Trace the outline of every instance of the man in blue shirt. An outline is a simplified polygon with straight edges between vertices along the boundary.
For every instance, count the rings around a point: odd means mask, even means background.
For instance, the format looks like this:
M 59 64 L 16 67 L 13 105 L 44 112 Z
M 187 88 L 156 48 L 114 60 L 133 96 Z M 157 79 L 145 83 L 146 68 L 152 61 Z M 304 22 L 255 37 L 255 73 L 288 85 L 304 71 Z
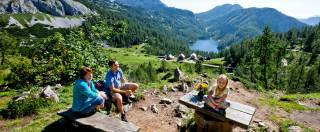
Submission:
M 122 71 L 119 67 L 119 63 L 115 60 L 112 60 L 108 62 L 108 64 L 110 68 L 107 73 L 105 79 L 104 92 L 105 90 L 106 94 L 111 96 L 112 100 L 116 102 L 118 108 L 121 113 L 121 118 L 122 120 L 127 122 L 127 119 L 126 114 L 123 109 L 122 100 L 122 95 L 126 96 L 126 98 L 128 98 L 134 92 L 138 89 L 138 84 L 134 83 L 125 83 L 126 81 Z

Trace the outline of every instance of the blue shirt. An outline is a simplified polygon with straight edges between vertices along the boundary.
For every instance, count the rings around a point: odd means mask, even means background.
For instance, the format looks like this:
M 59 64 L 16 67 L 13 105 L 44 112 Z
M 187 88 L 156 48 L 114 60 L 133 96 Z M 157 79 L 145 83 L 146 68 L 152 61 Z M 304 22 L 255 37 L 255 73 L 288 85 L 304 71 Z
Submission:
M 109 69 L 106 75 L 105 79 L 104 92 L 109 93 L 110 93 L 110 91 L 109 86 L 113 86 L 114 88 L 118 88 L 118 90 L 121 86 L 121 78 L 123 77 L 123 73 L 121 69 L 119 67 L 119 70 L 115 73 L 111 70 L 113 69 Z
M 90 81 L 90 87 L 89 87 L 87 82 L 83 79 L 77 79 L 75 82 L 75 84 L 73 90 L 73 99 L 72 110 L 77 112 L 81 111 L 90 106 L 91 106 L 92 100 L 96 99 L 98 97 L 97 92 L 98 92 L 94 85 L 92 81 Z

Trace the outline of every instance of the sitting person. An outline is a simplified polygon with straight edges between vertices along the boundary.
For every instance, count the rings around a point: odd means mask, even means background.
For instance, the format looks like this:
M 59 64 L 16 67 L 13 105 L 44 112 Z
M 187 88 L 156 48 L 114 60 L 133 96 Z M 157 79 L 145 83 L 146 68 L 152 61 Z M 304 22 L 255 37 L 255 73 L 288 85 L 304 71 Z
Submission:
M 100 106 L 103 107 L 104 101 L 107 97 L 104 93 L 105 92 L 101 92 L 97 91 L 93 84 L 92 79 L 92 71 L 90 68 L 86 67 L 85 67 L 80 71 L 79 75 L 80 77 L 75 82 L 73 90 L 73 96 L 72 111 L 78 114 L 83 115 L 87 115 L 95 112 Z
M 207 98 L 205 100 L 205 104 L 215 110 L 215 111 L 219 111 L 221 109 L 223 110 L 230 106 L 230 103 L 225 101 L 227 97 L 229 92 L 229 88 L 227 87 L 228 83 L 228 79 L 226 75 L 222 74 L 221 76 L 220 74 L 217 80 L 217 86 L 213 87 L 209 92 Z
M 123 109 L 123 102 L 122 98 L 123 94 L 125 96 L 124 99 L 128 101 L 130 101 L 129 98 L 132 94 L 134 92 L 138 89 L 138 84 L 134 83 L 125 83 L 125 78 L 122 71 L 119 67 L 118 61 L 112 60 L 108 62 L 108 64 L 110 68 L 107 73 L 106 76 L 105 81 L 104 90 L 108 96 L 110 96 L 113 102 L 116 102 L 118 109 L 121 114 L 121 118 L 122 120 L 127 122 L 127 119 L 126 114 Z

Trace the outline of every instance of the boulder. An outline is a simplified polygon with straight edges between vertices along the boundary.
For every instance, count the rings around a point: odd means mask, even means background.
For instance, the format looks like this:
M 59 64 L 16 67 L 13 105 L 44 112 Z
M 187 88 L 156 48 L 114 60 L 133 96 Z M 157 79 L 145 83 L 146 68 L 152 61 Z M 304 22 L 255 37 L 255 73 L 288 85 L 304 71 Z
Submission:
M 205 78 L 209 77 L 208 76 L 208 74 L 207 73 L 203 73 L 199 75 Z
M 29 97 L 30 96 L 30 92 L 28 91 L 29 92 L 24 92 L 18 96 L 13 98 L 13 101 L 18 101 L 23 100 Z
M 185 55 L 184 54 L 180 54 L 177 59 L 177 61 L 181 61 L 185 60 Z
M 178 117 L 182 118 L 182 115 L 187 113 L 191 110 L 190 109 L 183 105 L 180 104 L 176 106 L 175 111 L 175 116 Z
M 180 84 L 175 87 L 180 91 L 184 92 L 188 92 L 189 90 L 189 86 L 184 82 Z
M 198 60 L 197 55 L 194 53 L 193 52 L 190 56 L 190 59 L 195 61 Z
M 258 122 L 258 126 L 261 127 L 266 127 L 265 122 L 264 124 L 261 120 L 261 122 Z
M 153 104 L 149 107 L 151 107 L 151 111 L 154 113 L 158 113 L 159 111 L 157 107 L 156 108 L 156 104 Z
M 166 55 L 166 60 L 173 60 L 174 58 L 174 56 L 170 54 L 168 55 Z
M 178 68 L 176 68 L 174 72 L 174 80 L 177 81 L 181 81 L 183 79 L 183 75 L 182 71 Z
M 147 111 L 147 107 L 140 107 L 141 110 L 146 111 Z
M 162 92 L 163 94 L 167 94 L 168 90 L 167 86 L 165 84 L 162 88 Z
M 172 86 L 171 87 L 171 91 L 176 92 L 178 91 L 178 89 Z
M 51 86 L 48 86 L 44 87 L 42 92 L 41 93 L 42 97 L 44 97 L 44 98 L 53 100 L 55 102 L 59 102 L 59 98 L 57 94 L 52 90 Z
M 164 98 L 160 100 L 160 104 L 171 104 L 173 101 L 172 100 L 167 98 Z

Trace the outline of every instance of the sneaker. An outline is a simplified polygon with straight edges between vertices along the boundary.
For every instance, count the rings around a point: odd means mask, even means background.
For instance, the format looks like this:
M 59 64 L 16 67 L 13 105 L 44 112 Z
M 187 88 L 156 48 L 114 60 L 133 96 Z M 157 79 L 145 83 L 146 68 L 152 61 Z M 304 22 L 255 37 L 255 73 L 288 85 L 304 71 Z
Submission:
M 121 120 L 127 122 L 128 122 L 127 118 L 126 113 L 125 114 L 121 114 Z
M 128 98 L 130 97 L 124 97 L 123 100 L 123 104 L 129 104 L 133 102 Z
M 136 99 L 135 94 L 134 96 L 133 94 L 129 96 L 130 101 L 131 100 L 135 100 Z

